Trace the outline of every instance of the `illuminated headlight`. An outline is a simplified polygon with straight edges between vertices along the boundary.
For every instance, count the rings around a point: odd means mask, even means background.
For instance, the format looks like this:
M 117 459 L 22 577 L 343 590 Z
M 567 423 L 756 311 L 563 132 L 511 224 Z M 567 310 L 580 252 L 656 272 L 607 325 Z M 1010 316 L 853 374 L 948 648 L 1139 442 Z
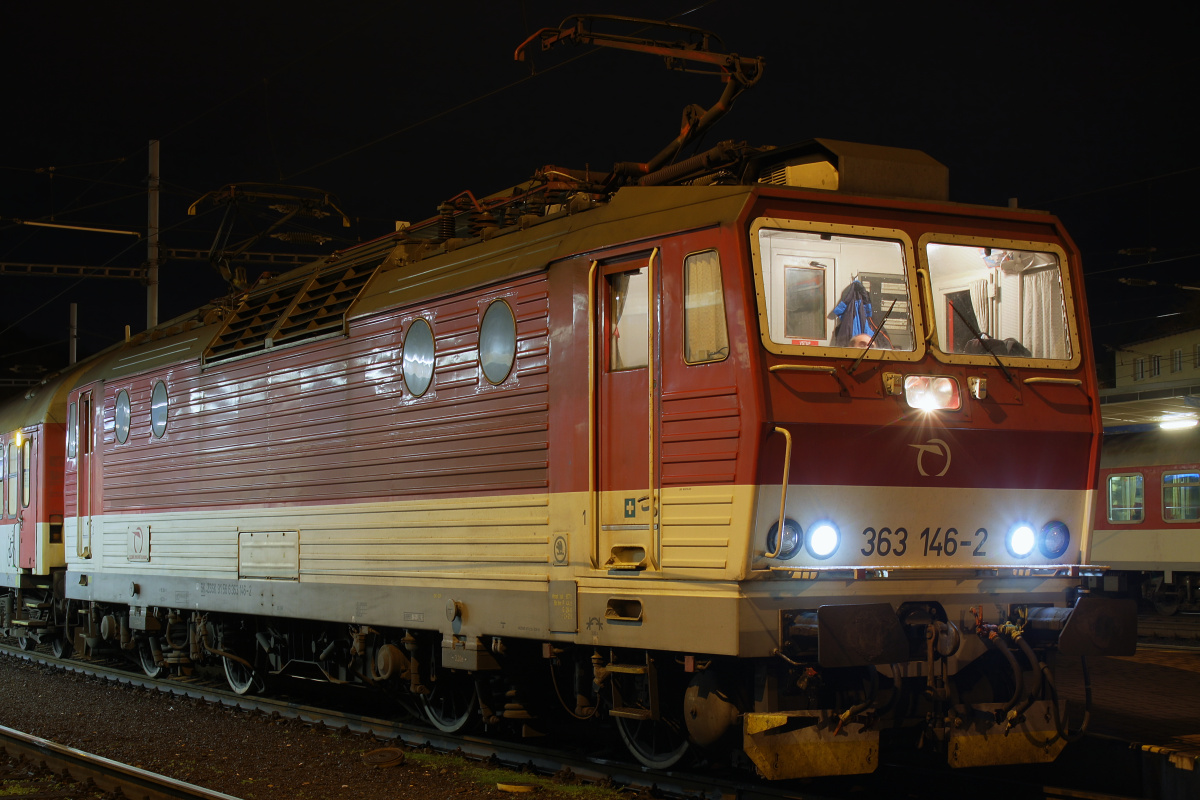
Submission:
M 961 397 L 957 381 L 953 378 L 944 376 L 907 375 L 904 380 L 905 399 L 911 407 L 923 410 L 957 410 L 961 405 Z
M 1070 543 L 1070 536 L 1068 527 L 1062 521 L 1053 521 L 1048 523 L 1042 528 L 1038 543 L 1039 550 L 1047 559 L 1057 559 L 1065 553 Z
M 789 518 L 784 520 L 784 531 L 782 539 L 782 546 L 779 545 L 778 532 L 779 526 L 778 522 L 771 526 L 767 536 L 767 555 L 775 553 L 778 547 L 777 558 L 785 560 L 794 557 L 800 549 L 803 543 L 803 532 L 798 523 Z
M 808 549 L 815 558 L 824 559 L 832 555 L 838 548 L 840 541 L 840 534 L 837 528 L 831 522 L 823 521 L 810 527 L 808 539 Z
M 1018 558 L 1023 558 L 1030 554 L 1035 545 L 1036 539 L 1034 529 L 1026 524 L 1018 524 L 1009 531 L 1006 540 L 1007 548 L 1012 555 Z

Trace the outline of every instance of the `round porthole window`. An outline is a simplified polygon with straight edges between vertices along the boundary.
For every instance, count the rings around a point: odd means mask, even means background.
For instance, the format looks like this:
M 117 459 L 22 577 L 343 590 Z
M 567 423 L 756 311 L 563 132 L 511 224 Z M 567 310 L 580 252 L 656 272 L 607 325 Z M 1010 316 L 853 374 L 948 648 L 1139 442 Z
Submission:
M 152 395 L 151 416 L 152 433 L 155 438 L 161 438 L 165 432 L 167 424 L 168 408 L 168 399 L 167 390 L 164 382 L 160 381 L 155 384 Z
M 127 442 L 130 430 L 131 412 L 130 398 L 127 390 L 121 390 L 116 398 L 114 415 L 115 429 L 115 434 L 118 442 L 123 444 Z
M 516 326 L 512 308 L 503 300 L 496 300 L 489 306 L 484 315 L 480 329 L 479 344 L 479 359 L 485 377 L 491 384 L 500 384 L 508 377 L 514 364 L 516 345 Z
M 417 319 L 410 326 L 403 344 L 403 377 L 408 390 L 415 396 L 421 396 L 427 391 L 432 381 L 434 366 L 434 337 L 429 323 L 423 319 Z

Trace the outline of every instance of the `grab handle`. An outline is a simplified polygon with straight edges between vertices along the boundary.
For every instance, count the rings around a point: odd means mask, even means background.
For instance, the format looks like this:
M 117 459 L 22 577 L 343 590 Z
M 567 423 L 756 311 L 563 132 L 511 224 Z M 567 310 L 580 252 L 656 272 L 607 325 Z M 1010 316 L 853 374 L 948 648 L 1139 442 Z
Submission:
M 774 432 L 782 434 L 785 438 L 785 453 L 781 491 L 780 510 L 777 531 L 777 540 L 774 552 L 765 554 L 767 558 L 777 558 L 782 550 L 784 538 L 784 528 L 787 488 L 788 488 L 791 456 L 792 452 L 792 438 L 790 432 L 784 428 L 776 426 Z

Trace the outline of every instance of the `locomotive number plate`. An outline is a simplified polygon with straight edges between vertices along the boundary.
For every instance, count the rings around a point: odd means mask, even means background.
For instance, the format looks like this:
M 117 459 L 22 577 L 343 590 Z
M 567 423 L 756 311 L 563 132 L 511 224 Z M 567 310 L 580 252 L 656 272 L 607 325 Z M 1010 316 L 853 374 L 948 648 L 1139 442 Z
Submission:
M 925 558 L 985 558 L 989 555 L 987 545 L 989 534 L 986 528 L 977 528 L 973 533 L 960 531 L 956 528 L 927 527 L 918 532 L 909 530 L 904 527 L 884 527 L 878 528 L 868 527 L 863 530 L 860 551 L 863 556 L 892 557 L 900 559 L 919 556 Z

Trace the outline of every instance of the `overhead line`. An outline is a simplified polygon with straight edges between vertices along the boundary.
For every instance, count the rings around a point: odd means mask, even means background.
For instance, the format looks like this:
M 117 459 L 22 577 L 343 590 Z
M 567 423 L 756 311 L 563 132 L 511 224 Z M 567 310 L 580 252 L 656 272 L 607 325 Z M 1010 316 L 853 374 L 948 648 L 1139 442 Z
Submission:
M 409 131 L 524 83 L 537 76 L 542 75 L 583 58 L 598 53 L 598 48 L 584 52 L 539 71 L 534 72 L 510 83 L 494 89 L 393 131 L 370 141 L 293 173 L 283 178 L 284 182 L 371 147 L 396 136 Z M 709 0 L 676 15 L 666 18 L 663 22 L 669 22 L 690 14 L 715 3 L 720 0 Z

